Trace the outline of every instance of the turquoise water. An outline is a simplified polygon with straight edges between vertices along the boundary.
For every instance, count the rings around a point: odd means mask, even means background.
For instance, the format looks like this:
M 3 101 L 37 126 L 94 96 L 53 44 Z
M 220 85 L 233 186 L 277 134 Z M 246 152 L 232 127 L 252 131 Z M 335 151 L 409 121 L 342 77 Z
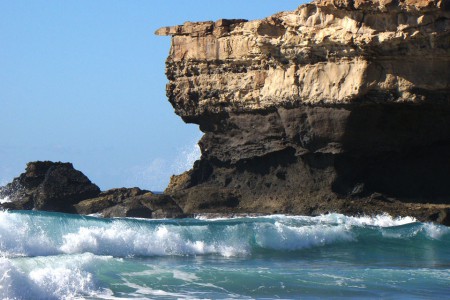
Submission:
M 321 298 L 410 299 L 450 299 L 450 229 L 442 226 L 420 223 L 411 218 L 394 219 L 388 216 L 354 218 L 336 214 L 314 217 L 271 216 L 267 217 L 205 220 L 201 219 L 171 220 L 102 219 L 42 212 L 0 212 L 0 299 L 317 299 Z

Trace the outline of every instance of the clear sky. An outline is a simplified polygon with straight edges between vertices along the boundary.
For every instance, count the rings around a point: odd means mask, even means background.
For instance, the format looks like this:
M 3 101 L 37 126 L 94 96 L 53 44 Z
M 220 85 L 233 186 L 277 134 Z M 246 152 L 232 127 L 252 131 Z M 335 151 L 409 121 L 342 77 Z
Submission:
M 206 1 L 166 0 L 162 1 L 136 0 L 0 0 L 0 185 L 7 183 L 24 171 L 27 161 L 46 160 L 71 162 L 103 190 L 115 187 L 141 187 L 156 191 L 165 189 L 171 175 L 188 169 L 198 154 L 196 144 L 201 135 L 197 126 L 184 124 L 174 112 L 165 95 L 164 63 L 170 48 L 170 38 L 153 36 L 158 27 L 181 24 L 185 21 L 203 21 L 224 18 L 259 19 L 283 10 L 294 10 L 304 0 L 250 0 Z

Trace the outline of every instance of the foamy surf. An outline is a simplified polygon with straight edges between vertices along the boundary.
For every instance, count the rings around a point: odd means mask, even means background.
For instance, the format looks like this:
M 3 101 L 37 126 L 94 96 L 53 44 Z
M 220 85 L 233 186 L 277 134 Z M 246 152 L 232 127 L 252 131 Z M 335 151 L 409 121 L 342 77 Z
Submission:
M 357 243 L 362 234 L 361 229 L 374 233 L 378 232 L 387 237 L 404 237 L 413 238 L 420 235 L 433 239 L 438 239 L 449 234 L 449 230 L 442 226 L 418 223 L 412 218 L 393 218 L 387 215 L 372 217 L 351 217 L 335 214 L 313 217 L 272 216 L 252 218 L 209 220 L 144 220 L 122 219 L 106 220 L 95 218 L 69 217 L 56 214 L 36 214 L 0 212 L 0 253 L 5 257 L 13 257 L 92 253 L 98 255 L 110 255 L 115 257 L 150 256 L 220 255 L 226 257 L 248 255 L 260 250 L 293 251 L 339 243 Z M 394 228 L 409 225 L 408 230 Z
M 348 297 L 383 297 L 378 291 L 387 291 L 394 295 L 405 295 L 405 288 L 414 291 L 406 295 L 420 298 L 424 290 L 417 287 L 421 280 L 427 284 L 427 295 L 440 295 L 450 284 L 449 265 L 450 230 L 443 226 L 418 222 L 412 218 L 393 218 L 387 215 L 371 217 L 352 217 L 336 214 L 311 217 L 274 215 L 232 218 L 170 220 L 106 219 L 40 212 L 0 212 L 0 299 L 227 299 L 280 298 L 329 297 L 339 294 Z M 391 283 L 380 287 L 379 279 Z M 414 279 L 407 277 L 414 273 Z
M 99 268 L 113 258 L 100 257 L 90 254 L 72 256 L 55 256 L 27 258 L 16 259 L 12 260 L 4 258 L 0 259 L 0 299 L 72 299 L 98 295 L 108 293 L 108 289 L 100 287 L 93 274 L 96 268 Z
M 357 217 L 351 216 L 347 216 L 340 214 L 326 214 L 314 217 L 304 216 L 278 215 L 255 215 L 251 214 L 247 215 L 243 214 L 239 215 L 235 215 L 228 217 L 213 217 L 209 214 L 199 214 L 194 218 L 199 220 L 215 222 L 216 221 L 221 221 L 245 219 L 258 219 L 262 218 L 278 220 L 289 220 L 315 224 L 317 223 L 336 224 L 342 224 L 354 226 L 369 226 L 390 227 L 403 225 L 418 222 L 414 217 L 397 217 L 395 218 L 388 214 L 382 214 L 374 216 L 361 216 Z
M 1 198 L 0 196 L 0 204 L 8 203 L 11 202 L 10 198 L 9 197 L 5 197 Z

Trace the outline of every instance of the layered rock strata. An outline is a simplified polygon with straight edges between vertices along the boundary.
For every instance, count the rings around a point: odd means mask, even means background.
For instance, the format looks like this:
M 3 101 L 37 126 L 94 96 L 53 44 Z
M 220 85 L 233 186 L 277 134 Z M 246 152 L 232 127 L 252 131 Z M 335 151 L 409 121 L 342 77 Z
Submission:
M 166 63 L 167 95 L 176 112 L 186 122 L 198 124 L 204 135 L 199 144 L 203 155 L 191 171 L 173 178 L 166 192 L 174 197 L 185 212 L 244 212 L 314 214 L 327 212 L 412 214 L 422 219 L 443 219 L 449 211 L 450 195 L 450 1 L 412 0 L 399 1 L 385 0 L 370 0 L 340 1 L 322 0 L 303 5 L 294 11 L 279 13 L 262 20 L 220 20 L 216 22 L 188 22 L 183 25 L 160 28 L 155 34 L 172 36 L 171 50 Z

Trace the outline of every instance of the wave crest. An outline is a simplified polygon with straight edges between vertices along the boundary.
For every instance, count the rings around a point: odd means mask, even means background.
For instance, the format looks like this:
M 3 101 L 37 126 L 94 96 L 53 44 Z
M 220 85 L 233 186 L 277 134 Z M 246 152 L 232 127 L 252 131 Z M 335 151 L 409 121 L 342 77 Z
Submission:
M 77 216 L 65 216 L 58 214 L 27 212 L 18 213 L 0 212 L 0 254 L 5 257 L 92 253 L 98 255 L 108 255 L 116 257 L 149 256 L 173 256 L 218 255 L 226 257 L 248 255 L 261 251 L 298 251 L 305 249 L 343 243 L 356 243 L 372 239 L 374 243 L 383 243 L 386 238 L 416 239 L 421 236 L 436 240 L 447 238 L 450 230 L 443 226 L 419 223 L 414 218 L 393 218 L 387 215 L 372 217 L 351 217 L 335 214 L 312 217 L 273 216 L 253 218 L 202 220 L 143 220 L 123 219 L 107 220 Z
M 65 259 L 62 257 L 44 257 L 16 260 L 12 260 L 4 258 L 0 258 L 0 299 L 73 299 L 105 293 L 106 290 L 99 287 L 90 271 L 99 266 L 99 262 L 103 262 L 111 258 L 97 257 L 91 254 L 83 254 Z

